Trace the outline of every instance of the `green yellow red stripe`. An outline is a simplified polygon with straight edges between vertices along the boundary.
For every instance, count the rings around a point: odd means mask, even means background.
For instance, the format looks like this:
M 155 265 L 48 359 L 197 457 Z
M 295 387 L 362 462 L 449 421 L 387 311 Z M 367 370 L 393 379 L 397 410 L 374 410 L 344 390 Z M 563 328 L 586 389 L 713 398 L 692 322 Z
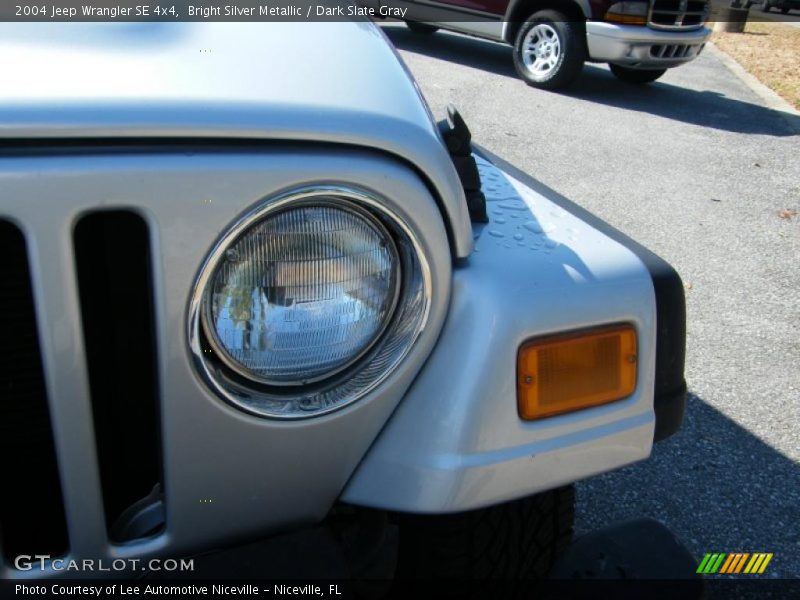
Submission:
M 706 553 L 697 568 L 696 573 L 703 574 L 762 574 L 774 555 L 771 553 L 747 553 L 739 552 L 737 553 Z
M 763 573 L 773 556 L 773 553 L 769 553 L 767 554 L 766 554 L 765 558 L 760 567 L 758 572 L 759 574 Z
M 749 553 L 743 553 L 741 558 L 739 562 L 737 563 L 735 571 L 733 570 L 730 572 L 736 573 L 740 573 L 747 560 L 750 555 Z

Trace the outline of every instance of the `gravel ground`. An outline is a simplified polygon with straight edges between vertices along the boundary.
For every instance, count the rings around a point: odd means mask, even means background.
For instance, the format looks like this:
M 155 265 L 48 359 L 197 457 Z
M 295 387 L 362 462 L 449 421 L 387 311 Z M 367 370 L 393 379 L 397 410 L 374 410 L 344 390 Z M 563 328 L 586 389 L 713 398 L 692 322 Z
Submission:
M 456 103 L 470 126 L 475 140 L 643 243 L 675 265 L 685 282 L 688 312 L 687 378 L 691 393 L 686 421 L 681 432 L 656 446 L 651 460 L 578 484 L 578 533 L 632 517 L 651 516 L 667 524 L 694 553 L 737 551 L 776 553 L 766 574 L 773 577 L 800 577 L 800 254 L 800 216 L 785 210 L 800 208 L 800 118 L 774 113 L 709 52 L 689 65 L 671 71 L 652 86 L 636 87 L 618 82 L 604 66 L 587 65 L 579 82 L 566 93 L 556 94 L 527 88 L 514 74 L 509 47 L 442 32 L 428 37 L 414 35 L 397 23 L 383 27 L 411 69 L 437 118 L 443 117 L 447 103 Z
M 744 33 L 715 33 L 713 39 L 716 46 L 723 50 L 763 83 L 776 92 L 796 108 L 800 108 L 800 28 L 774 22 L 748 22 Z

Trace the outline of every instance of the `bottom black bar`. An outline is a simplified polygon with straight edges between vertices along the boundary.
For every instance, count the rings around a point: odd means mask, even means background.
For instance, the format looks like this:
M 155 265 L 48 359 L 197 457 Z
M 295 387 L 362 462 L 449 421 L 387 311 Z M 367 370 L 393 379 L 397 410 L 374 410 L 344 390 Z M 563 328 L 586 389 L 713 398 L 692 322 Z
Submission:
M 544 582 L 495 580 L 487 581 L 419 580 L 413 581 L 293 580 L 234 580 L 230 579 L 189 581 L 183 580 L 76 580 L 52 582 L 15 581 L 5 580 L 0 583 L 0 597 L 5 598 L 37 597 L 42 598 L 111 598 L 174 597 L 219 598 L 225 596 L 256 598 L 306 597 L 333 600 L 348 600 L 358 598 L 385 598 L 389 600 L 415 598 L 476 598 L 489 599 L 555 598 L 664 599 L 723 598 L 727 599 L 774 598 L 796 598 L 800 593 L 800 580 L 706 580 L 701 588 L 689 580 L 549 580 Z

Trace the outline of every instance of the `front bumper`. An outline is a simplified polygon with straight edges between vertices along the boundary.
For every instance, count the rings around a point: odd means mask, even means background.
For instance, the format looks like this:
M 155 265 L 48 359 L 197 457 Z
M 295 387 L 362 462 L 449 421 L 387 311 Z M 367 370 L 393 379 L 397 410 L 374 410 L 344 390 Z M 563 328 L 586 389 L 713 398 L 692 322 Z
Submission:
M 588 53 L 590 60 L 617 64 L 629 67 L 647 69 L 657 69 L 673 67 L 689 62 L 699 55 L 711 33 L 709 29 L 704 27 L 697 30 L 675 32 L 654 30 L 647 27 L 623 25 L 593 21 L 586 22 Z
M 654 441 L 660 441 L 669 437 L 680 429 L 685 412 L 687 387 L 684 376 L 686 325 L 685 297 L 683 283 L 679 275 L 671 265 L 640 244 L 583 208 L 545 186 L 501 159 L 482 150 L 483 154 L 496 166 L 531 188 L 546 196 L 556 204 L 599 232 L 628 249 L 642 262 L 650 275 L 655 295 L 656 311 L 656 354 L 654 400 L 655 424 Z
M 668 436 L 681 424 L 685 386 L 683 378 L 684 312 L 682 283 L 668 264 L 578 207 L 483 150 L 477 159 L 490 221 L 476 236 L 476 249 L 468 264 L 455 269 L 450 312 L 436 347 L 407 394 L 345 488 L 342 499 L 353 504 L 406 512 L 443 513 L 474 509 L 537 493 L 648 458 L 654 440 Z M 619 322 L 633 323 L 638 333 L 640 369 L 635 394 L 618 402 L 532 422 L 520 421 L 516 407 L 516 352 L 522 342 L 533 337 Z

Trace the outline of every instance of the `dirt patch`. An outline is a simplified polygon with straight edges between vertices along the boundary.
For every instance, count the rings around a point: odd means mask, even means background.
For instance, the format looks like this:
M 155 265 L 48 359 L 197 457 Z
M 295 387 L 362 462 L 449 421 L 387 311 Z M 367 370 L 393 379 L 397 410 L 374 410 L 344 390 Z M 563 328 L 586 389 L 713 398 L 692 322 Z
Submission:
M 773 22 L 761 22 L 754 20 L 747 23 L 744 33 L 714 33 L 712 39 L 716 46 L 731 56 L 749 72 L 795 107 L 800 109 L 800 37 L 800 28 Z M 751 18 L 759 18 L 751 12 Z

